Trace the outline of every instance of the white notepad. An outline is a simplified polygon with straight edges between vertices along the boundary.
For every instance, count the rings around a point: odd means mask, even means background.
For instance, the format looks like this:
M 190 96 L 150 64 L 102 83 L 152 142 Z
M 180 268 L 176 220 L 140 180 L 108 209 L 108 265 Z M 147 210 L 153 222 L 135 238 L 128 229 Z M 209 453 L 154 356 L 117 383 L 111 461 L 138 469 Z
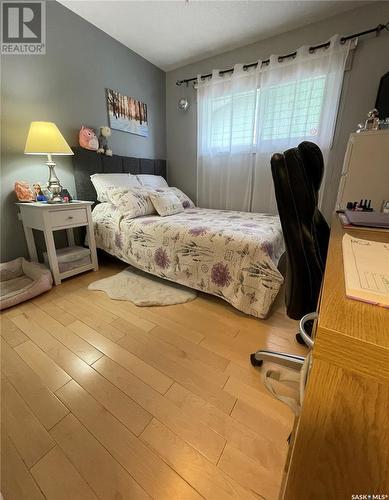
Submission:
M 347 297 L 378 305 L 389 308 L 389 244 L 356 238 L 345 233 L 342 242 L 345 283 Z

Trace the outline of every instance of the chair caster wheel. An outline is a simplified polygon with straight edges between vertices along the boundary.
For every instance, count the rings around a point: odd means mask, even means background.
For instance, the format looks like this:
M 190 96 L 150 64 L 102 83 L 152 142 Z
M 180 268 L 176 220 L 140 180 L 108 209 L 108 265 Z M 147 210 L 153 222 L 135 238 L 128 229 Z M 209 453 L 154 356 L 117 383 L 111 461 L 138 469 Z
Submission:
M 300 344 L 305 346 L 306 345 L 303 339 L 300 334 L 299 332 L 297 335 L 296 333 L 296 338 L 295 336 L 297 342 Z
M 257 360 L 255 357 L 255 353 L 254 353 L 250 355 L 250 359 L 252 366 L 259 367 L 257 366 L 262 366 L 263 362 L 263 360 Z

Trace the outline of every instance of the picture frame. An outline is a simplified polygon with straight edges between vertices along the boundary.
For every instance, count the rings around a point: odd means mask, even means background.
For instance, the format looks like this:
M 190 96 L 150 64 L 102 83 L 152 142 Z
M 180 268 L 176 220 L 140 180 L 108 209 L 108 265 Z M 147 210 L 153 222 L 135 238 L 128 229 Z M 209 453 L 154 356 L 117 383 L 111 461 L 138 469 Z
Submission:
M 106 97 L 108 113 L 109 123 L 111 129 L 130 133 L 144 137 L 148 137 L 148 115 L 147 104 L 132 97 L 124 95 L 117 91 L 106 88 Z

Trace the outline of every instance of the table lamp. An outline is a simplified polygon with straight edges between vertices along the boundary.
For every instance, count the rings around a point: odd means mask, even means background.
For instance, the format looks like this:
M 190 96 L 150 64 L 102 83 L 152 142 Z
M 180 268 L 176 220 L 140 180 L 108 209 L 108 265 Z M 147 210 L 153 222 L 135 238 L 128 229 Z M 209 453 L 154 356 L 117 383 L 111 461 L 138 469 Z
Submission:
M 46 163 L 49 169 L 48 189 L 52 195 L 52 199 L 48 200 L 52 203 L 57 203 L 63 201 L 60 195 L 62 187 L 55 171 L 55 163 L 52 159 L 52 155 L 72 155 L 74 154 L 56 125 L 52 122 L 43 122 L 37 121 L 31 123 L 27 139 L 24 153 L 32 155 L 47 155 L 48 159 Z

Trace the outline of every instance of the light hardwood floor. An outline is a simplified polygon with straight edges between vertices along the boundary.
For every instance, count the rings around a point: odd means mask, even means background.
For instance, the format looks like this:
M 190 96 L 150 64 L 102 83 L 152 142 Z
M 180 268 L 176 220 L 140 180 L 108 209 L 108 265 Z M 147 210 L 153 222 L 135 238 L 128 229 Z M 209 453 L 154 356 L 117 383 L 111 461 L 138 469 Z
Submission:
M 103 292 L 87 291 L 88 283 L 120 271 L 125 265 L 110 261 L 102 265 L 100 270 L 72 278 L 38 298 L 8 310 L 1 315 L 2 355 L 2 472 L 1 491 L 5 500 L 88 500 L 161 499 L 165 500 L 214 499 L 277 499 L 287 448 L 287 439 L 293 424 L 293 412 L 268 394 L 263 387 L 260 370 L 250 367 L 249 354 L 261 347 L 303 354 L 304 349 L 295 342 L 296 323 L 286 317 L 281 295 L 278 299 L 269 320 L 257 320 L 241 314 L 222 300 L 202 294 L 193 302 L 175 306 L 139 308 L 128 302 L 111 301 Z

